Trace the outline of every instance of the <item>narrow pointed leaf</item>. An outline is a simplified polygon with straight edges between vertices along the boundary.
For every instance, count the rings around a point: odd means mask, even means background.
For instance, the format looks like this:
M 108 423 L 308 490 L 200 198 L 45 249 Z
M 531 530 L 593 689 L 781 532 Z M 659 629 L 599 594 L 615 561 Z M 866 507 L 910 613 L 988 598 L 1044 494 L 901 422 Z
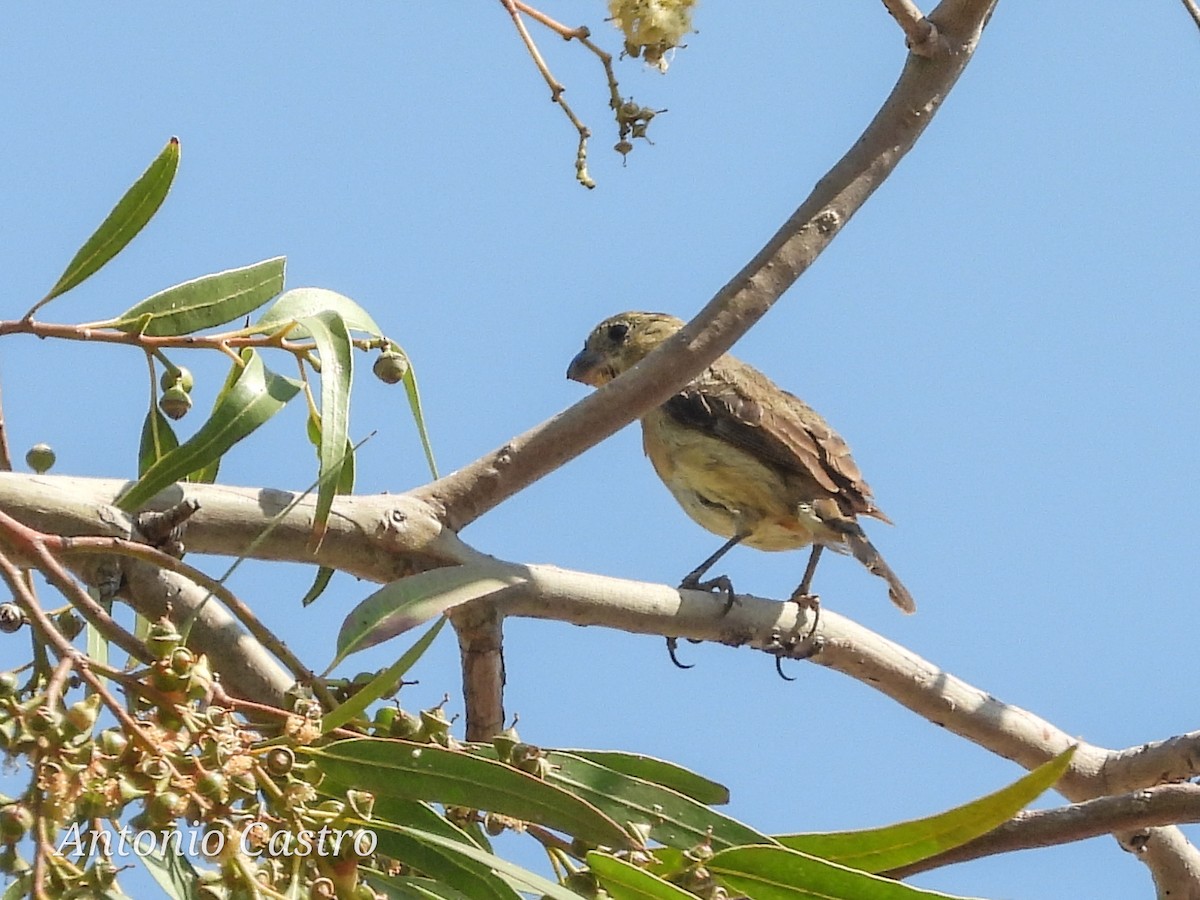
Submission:
M 348 446 L 352 447 L 348 439 L 350 392 L 353 375 L 353 351 L 346 323 L 340 313 L 334 310 L 325 310 L 298 319 L 316 343 L 321 362 L 321 402 L 319 440 L 319 485 L 313 525 L 314 542 L 318 544 L 325 531 L 334 496 L 338 493 Z
M 625 861 L 593 851 L 587 854 L 588 867 L 598 878 L 602 886 L 613 900 L 695 900 L 696 895 Z
M 408 829 L 400 824 L 374 817 L 370 822 L 360 820 L 358 824 L 370 829 L 377 835 L 377 851 L 401 862 L 409 868 L 463 893 L 473 900 L 523 900 L 518 894 L 484 862 L 468 857 L 453 848 L 459 842 L 450 838 L 443 838 L 449 847 L 417 839 L 414 834 L 425 836 L 429 833 L 420 828 Z
M 350 330 L 364 332 L 373 337 L 382 338 L 383 332 L 371 316 L 360 306 L 352 300 L 331 290 L 319 288 L 296 288 L 283 293 L 278 299 L 260 318 L 254 326 L 254 330 L 265 332 L 273 331 L 293 321 L 297 321 L 327 311 L 337 312 Z M 307 333 L 302 323 L 299 328 L 288 335 L 300 337 Z
M 409 876 L 391 876 L 373 872 L 368 875 L 368 880 L 372 887 L 383 892 L 387 900 L 476 900 L 471 897 L 434 879 Z
M 539 894 L 551 900 L 580 900 L 580 895 L 544 878 L 492 854 L 468 845 L 459 844 L 436 835 L 422 833 L 402 827 L 400 831 L 410 834 L 417 840 L 446 848 L 463 856 L 486 864 L 520 891 Z
M 320 566 L 317 570 L 312 584 L 301 599 L 302 606 L 307 606 L 314 602 L 325 590 L 330 582 L 335 571 L 333 568 L 326 566 Z
M 627 775 L 564 751 L 548 751 L 545 758 L 552 765 L 546 781 L 583 798 L 616 821 L 649 825 L 651 837 L 669 847 L 684 849 L 700 844 L 708 838 L 715 849 L 745 844 L 771 844 L 773 839 L 684 795 L 645 780 Z
M 437 480 L 439 475 L 425 421 L 414 369 L 410 364 L 402 380 L 413 418 L 417 427 L 419 436 L 432 477 Z
M 379 698 L 400 680 L 424 653 L 440 632 L 447 620 L 443 616 L 393 664 L 379 674 L 347 700 L 325 715 L 322 721 L 322 733 L 326 733 L 344 724 L 365 711 L 368 706 Z
M 148 412 L 142 429 L 139 447 L 138 464 L 139 479 L 160 459 L 178 447 L 179 443 L 170 422 L 157 406 L 152 406 Z
M 720 805 L 730 802 L 729 788 L 673 763 L 642 754 L 620 751 L 604 751 L 580 749 L 562 749 L 561 752 L 590 761 L 606 768 L 668 788 L 706 805 Z
M 169 190 L 178 167 L 180 156 L 179 140 L 173 137 L 146 170 L 129 189 L 106 218 L 75 255 L 39 306 L 73 288 L 97 271 L 127 245 L 148 222 L 161 205 Z
M 193 333 L 230 322 L 252 312 L 282 291 L 284 282 L 285 257 L 277 257 L 244 267 L 207 275 L 170 287 L 139 302 L 116 318 L 106 323 L 110 328 L 153 336 L 173 336 Z
M 337 639 L 335 658 L 326 671 L 330 671 L 350 654 L 376 645 L 423 623 L 457 605 L 489 594 L 520 581 L 519 577 L 479 564 L 470 564 L 436 569 L 403 578 L 386 585 L 358 604 L 344 620 Z
M 140 859 L 159 886 L 173 900 L 194 900 L 199 897 L 198 889 L 199 875 L 192 862 L 176 851 L 172 843 L 164 841 L 162 848 L 155 846 L 150 852 L 139 854 Z
M 783 846 L 869 872 L 889 871 L 936 855 L 963 844 L 992 830 L 1008 820 L 1058 781 L 1068 768 L 1075 749 L 1071 748 L 1003 789 L 966 804 L 933 816 L 875 829 L 847 832 L 784 835 L 776 838 Z
M 615 822 L 591 804 L 547 782 L 504 764 L 460 750 L 452 750 L 435 745 L 388 739 L 364 738 L 340 741 L 321 748 L 305 748 L 302 752 L 316 761 L 318 768 L 337 784 L 350 784 L 378 795 L 479 808 L 530 821 L 599 844 L 627 848 L 635 847 L 636 841 Z
M 160 459 L 133 485 L 119 496 L 116 502 L 119 508 L 131 512 L 136 510 L 162 489 L 209 464 L 276 414 L 301 388 L 297 381 L 267 371 L 258 354 L 246 349 L 241 355 L 246 364 L 231 388 L 209 418 L 192 437 Z
M 705 865 L 721 884 L 732 891 L 744 894 L 757 900 L 924 900 L 931 898 L 967 900 L 938 892 L 916 888 L 906 884 L 856 870 L 779 846 L 743 846 L 720 851 Z

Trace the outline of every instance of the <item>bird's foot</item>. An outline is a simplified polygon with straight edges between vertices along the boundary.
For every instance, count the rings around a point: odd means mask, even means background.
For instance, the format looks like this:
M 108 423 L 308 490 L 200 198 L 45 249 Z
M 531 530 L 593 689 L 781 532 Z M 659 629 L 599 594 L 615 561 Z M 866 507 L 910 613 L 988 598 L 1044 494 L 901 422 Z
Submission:
M 810 611 L 812 615 L 812 623 L 807 632 L 799 641 L 808 641 L 813 637 L 819 624 L 821 607 L 819 596 L 807 591 L 802 592 L 799 587 L 791 596 L 788 602 L 794 603 L 799 607 L 799 611 Z
M 797 590 L 788 600 L 802 609 L 810 610 L 813 614 L 812 624 L 801 634 L 797 628 L 785 636 L 777 634 L 773 636 L 772 646 L 768 648 L 775 656 L 776 670 L 780 677 L 789 682 L 796 679 L 786 675 L 782 669 L 782 659 L 787 658 L 802 660 L 810 658 L 821 649 L 821 641 L 814 636 L 820 620 L 820 601 L 817 595 Z M 800 651 L 795 650 L 799 645 L 805 645 Z
M 724 596 L 725 604 L 721 614 L 722 617 L 728 614 L 737 601 L 731 580 L 728 576 L 722 575 L 710 579 L 700 580 L 696 574 L 692 573 L 685 577 L 677 589 L 687 589 L 718 593 Z

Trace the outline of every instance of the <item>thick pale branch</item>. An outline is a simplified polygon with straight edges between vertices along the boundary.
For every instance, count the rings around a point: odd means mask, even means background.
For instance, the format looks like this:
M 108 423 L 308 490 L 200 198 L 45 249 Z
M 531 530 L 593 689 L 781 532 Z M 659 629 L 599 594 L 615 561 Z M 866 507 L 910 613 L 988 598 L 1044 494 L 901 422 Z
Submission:
M 315 498 L 305 498 L 278 523 L 252 554 L 257 559 L 288 561 L 323 565 L 381 583 L 433 567 L 490 559 L 467 546 L 433 517 L 427 506 L 404 494 L 336 497 L 323 544 L 315 553 L 309 548 Z M 0 472 L 0 509 L 41 532 L 65 535 L 133 536 L 133 518 L 111 505 L 126 483 L 115 479 L 95 479 Z M 289 491 L 185 483 L 164 490 L 147 504 L 146 509 L 166 510 L 189 498 L 199 503 L 199 510 L 189 519 L 185 539 L 189 551 L 234 556 L 240 555 L 297 496 Z
M 1086 801 L 1113 791 L 1113 775 L 1104 768 L 1113 751 L 1081 742 L 1031 712 L 1006 703 L 948 673 L 906 649 L 826 608 L 822 610 L 814 639 L 817 645 L 810 661 L 838 670 L 881 692 L 929 720 L 1029 769 L 1042 763 L 1074 744 L 1079 744 L 1070 770 L 1056 787 L 1068 800 Z M 788 636 L 808 633 L 808 613 L 795 605 L 739 595 L 737 604 L 722 617 L 723 601 L 714 595 L 539 566 L 523 567 L 527 585 L 506 590 L 502 598 L 492 598 L 505 614 L 619 628 L 630 632 L 674 635 L 772 650 L 788 643 Z M 1161 897 L 1200 899 L 1200 855 L 1176 827 L 1155 827 L 1119 831 L 1115 835 L 1122 846 L 1149 867 Z M 1172 761 L 1175 772 L 1184 768 L 1191 757 L 1190 743 L 1175 746 L 1187 756 Z M 1161 764 L 1168 742 L 1152 747 Z M 1116 755 L 1133 770 L 1126 750 Z M 802 644 L 794 652 L 813 649 Z
M 761 317 L 804 272 L 897 165 L 930 122 L 970 58 L 996 0 L 946 0 L 929 17 L 942 39 L 932 59 L 910 54 L 896 87 L 856 143 L 817 184 L 810 195 L 756 256 L 702 310 L 680 333 L 633 369 L 554 418 L 517 437 L 490 454 L 414 493 L 432 503 L 443 521 L 456 532 L 504 500 L 608 436 L 669 397 L 724 352 Z

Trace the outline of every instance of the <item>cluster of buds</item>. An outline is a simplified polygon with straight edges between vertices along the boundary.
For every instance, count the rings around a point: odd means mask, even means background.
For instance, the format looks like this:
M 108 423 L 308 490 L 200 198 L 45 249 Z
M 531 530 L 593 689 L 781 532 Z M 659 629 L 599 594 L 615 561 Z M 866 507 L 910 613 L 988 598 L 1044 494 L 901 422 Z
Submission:
M 667 110 L 654 110 L 639 105 L 630 99 L 619 104 L 616 109 L 616 117 L 619 129 L 619 140 L 614 149 L 625 157 L 633 148 L 632 139 L 640 138 L 650 143 L 647 133 L 648 126 L 653 117 Z
M 187 648 L 176 628 L 165 618 L 152 625 L 145 641 L 156 657 L 129 688 L 128 714 L 104 729 L 102 693 L 95 692 L 73 703 L 51 689 L 44 674 L 28 676 L 25 685 L 15 672 L 0 673 L 0 751 L 28 759 L 33 775 L 17 798 L 0 806 L 0 872 L 31 880 L 33 868 L 21 852 L 35 842 L 43 855 L 42 889 L 46 895 L 89 897 L 117 893 L 116 876 L 140 850 L 175 845 L 216 868 L 198 867 L 197 896 L 209 900 L 268 895 L 377 899 L 374 891 L 359 881 L 359 864 L 375 859 L 375 837 L 360 827 L 370 816 L 374 798 L 361 791 L 318 792 L 322 776 L 315 762 L 297 759 L 294 747 L 320 737 L 321 706 L 309 698 L 298 698 L 280 727 L 249 727 L 239 714 L 214 702 L 215 686 L 206 657 Z
M 181 367 L 173 367 L 165 370 L 160 379 L 160 386 L 163 392 L 159 400 L 159 409 L 168 417 L 174 420 L 180 419 L 188 413 L 192 406 L 191 391 L 194 385 L 194 378 L 188 369 Z

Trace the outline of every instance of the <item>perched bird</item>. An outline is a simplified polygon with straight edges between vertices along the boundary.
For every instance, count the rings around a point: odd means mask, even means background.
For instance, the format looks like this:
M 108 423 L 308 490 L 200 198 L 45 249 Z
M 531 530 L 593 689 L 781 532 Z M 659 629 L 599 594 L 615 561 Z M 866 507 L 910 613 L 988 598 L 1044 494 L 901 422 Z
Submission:
M 732 587 L 725 576 L 701 582 L 701 576 L 731 548 L 740 543 L 771 552 L 813 546 L 804 577 L 792 597 L 799 602 L 813 599 L 809 589 L 822 547 L 853 554 L 868 570 L 887 581 L 891 600 L 907 614 L 916 611 L 911 595 L 865 535 L 856 518 L 860 515 L 891 522 L 876 506 L 845 441 L 812 408 L 749 365 L 725 354 L 678 393 L 641 418 L 644 449 L 657 473 L 690 518 L 728 541 L 686 577 L 680 587 L 724 590 L 732 604 Z M 597 388 L 628 370 L 682 327 L 684 321 L 662 313 L 626 312 L 611 317 L 597 325 L 567 369 L 568 378 Z

